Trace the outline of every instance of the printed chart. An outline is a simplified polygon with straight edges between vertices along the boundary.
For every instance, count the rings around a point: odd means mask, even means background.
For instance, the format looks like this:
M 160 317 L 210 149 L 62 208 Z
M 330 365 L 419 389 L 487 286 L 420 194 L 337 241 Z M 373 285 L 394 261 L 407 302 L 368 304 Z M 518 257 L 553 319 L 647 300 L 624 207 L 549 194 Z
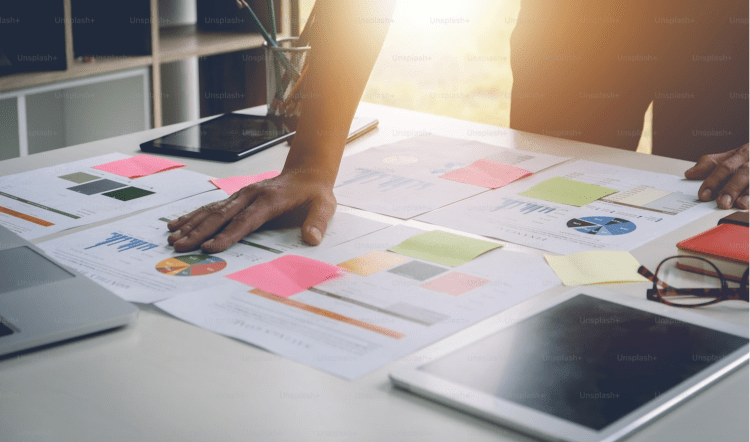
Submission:
M 628 220 L 620 218 L 601 216 L 592 216 L 590 217 L 574 218 L 567 222 L 568 227 L 583 233 L 595 235 L 620 235 L 630 233 L 636 229 L 636 224 Z
M 158 272 L 168 275 L 177 276 L 199 276 L 212 274 L 220 271 L 227 267 L 227 262 L 221 258 L 205 254 L 197 254 L 195 255 L 189 255 L 170 257 L 159 262 L 155 267 Z

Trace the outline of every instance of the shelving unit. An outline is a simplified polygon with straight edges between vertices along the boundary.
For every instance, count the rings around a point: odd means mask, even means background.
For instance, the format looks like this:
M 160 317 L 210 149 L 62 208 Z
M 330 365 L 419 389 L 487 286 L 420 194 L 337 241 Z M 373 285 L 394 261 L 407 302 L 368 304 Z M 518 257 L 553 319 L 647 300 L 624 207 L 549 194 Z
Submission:
M 147 92 L 137 92 L 143 95 L 149 109 L 147 113 L 150 118 L 140 130 L 162 126 L 164 119 L 164 105 L 182 105 L 185 101 L 166 97 L 162 90 L 164 85 L 173 94 L 179 91 L 218 90 L 228 80 L 227 88 L 244 88 L 245 101 L 228 101 L 225 106 L 198 104 L 202 117 L 206 111 L 228 112 L 239 108 L 263 104 L 257 100 L 264 96 L 265 80 L 261 57 L 244 57 L 246 66 L 240 66 L 239 71 L 221 75 L 223 62 L 230 69 L 237 71 L 240 58 L 243 54 L 261 54 L 263 39 L 259 34 L 240 32 L 206 32 L 196 23 L 182 23 L 160 19 L 160 6 L 166 10 L 178 3 L 186 3 L 195 16 L 196 0 L 139 0 L 148 3 L 151 53 L 147 55 L 129 55 L 107 54 L 93 57 L 93 61 L 87 62 L 74 54 L 74 7 L 80 7 L 76 0 L 58 0 L 63 2 L 66 70 L 19 73 L 0 76 L 0 111 L 3 121 L 0 125 L 0 130 L 7 131 L 8 125 L 15 124 L 20 156 L 27 152 L 23 146 L 29 126 L 21 127 L 27 121 L 22 97 L 39 93 L 40 88 L 50 91 L 69 89 L 72 80 L 79 87 L 100 87 L 107 75 L 131 72 L 146 76 Z M 276 0 L 276 13 L 279 38 L 299 34 L 299 0 Z M 0 143 L 0 149 L 7 149 L 6 145 L 17 138 L 10 138 Z M 201 71 L 212 74 L 198 80 L 198 64 Z M 186 68 L 196 70 L 195 74 L 186 75 L 180 70 Z M 13 118 L 7 112 L 15 107 L 20 114 Z M 163 68 L 166 63 L 178 63 L 167 68 Z M 188 78 L 191 84 L 178 84 Z M 176 122 L 170 113 L 168 123 Z M 8 157 L 7 153 L 0 152 L 0 158 Z M 76 18 L 84 12 L 75 10 Z M 197 116 L 197 112 L 189 114 L 191 118 Z M 140 107 L 143 103 L 129 103 Z M 263 0 L 248 1 L 252 6 L 254 2 Z M 115 82 L 112 87 L 120 87 Z

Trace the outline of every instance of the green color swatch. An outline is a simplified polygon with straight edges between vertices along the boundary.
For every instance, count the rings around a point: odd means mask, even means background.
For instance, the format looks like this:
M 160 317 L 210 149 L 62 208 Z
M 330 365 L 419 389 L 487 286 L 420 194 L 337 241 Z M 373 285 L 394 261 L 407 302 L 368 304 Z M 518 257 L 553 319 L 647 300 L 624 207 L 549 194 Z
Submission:
M 153 194 L 155 192 L 148 191 L 143 189 L 132 187 L 128 187 L 116 190 L 109 192 L 101 194 L 121 201 L 127 201 L 139 198 L 145 196 Z
M 404 255 L 454 267 L 465 263 L 488 251 L 501 247 L 501 244 L 476 239 L 441 231 L 431 231 L 416 235 L 389 249 L 390 251 Z
M 533 198 L 563 204 L 580 207 L 597 200 L 603 197 L 618 192 L 615 190 L 590 184 L 584 183 L 569 179 L 560 177 L 556 177 L 544 181 L 521 193 L 520 195 Z
M 66 174 L 68 175 L 59 176 L 59 178 L 72 182 L 79 184 L 82 184 L 91 181 L 100 179 L 101 177 L 81 172 L 75 172 L 77 173 Z

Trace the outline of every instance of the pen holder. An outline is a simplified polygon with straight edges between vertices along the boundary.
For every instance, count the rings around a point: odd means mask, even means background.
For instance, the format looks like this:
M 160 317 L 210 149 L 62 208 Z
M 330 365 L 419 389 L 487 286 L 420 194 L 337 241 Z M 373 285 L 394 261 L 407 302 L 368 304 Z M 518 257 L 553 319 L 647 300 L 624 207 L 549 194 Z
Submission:
M 300 111 L 299 103 L 302 96 L 301 84 L 300 80 L 303 75 L 306 57 L 310 49 L 309 46 L 296 47 L 298 37 L 289 37 L 277 40 L 278 47 L 269 46 L 268 42 L 264 42 L 266 73 L 266 84 L 267 110 L 269 116 L 278 116 L 285 120 L 291 119 L 294 127 Z

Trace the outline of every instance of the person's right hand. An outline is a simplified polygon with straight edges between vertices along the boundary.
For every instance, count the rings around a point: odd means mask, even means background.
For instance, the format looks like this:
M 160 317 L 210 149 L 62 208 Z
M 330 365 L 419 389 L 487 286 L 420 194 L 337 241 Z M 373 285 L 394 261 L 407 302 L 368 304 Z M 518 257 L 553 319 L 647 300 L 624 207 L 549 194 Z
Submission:
M 717 206 L 721 209 L 729 209 L 733 206 L 744 210 L 748 210 L 748 192 L 750 155 L 747 143 L 740 147 L 723 153 L 705 155 L 700 158 L 696 165 L 685 172 L 685 177 L 692 180 L 701 179 L 705 180 L 699 190 L 699 201 L 706 201 L 717 200 Z
M 223 251 L 267 222 L 284 214 L 301 211 L 304 218 L 302 226 L 302 239 L 310 245 L 318 245 L 322 240 L 328 224 L 336 209 L 336 201 L 332 191 L 333 183 L 327 182 L 315 174 L 293 173 L 282 173 L 276 177 L 257 183 L 246 186 L 225 200 L 204 206 L 168 224 L 169 230 L 173 232 L 167 239 L 177 252 L 187 252 L 200 247 L 205 253 L 215 253 Z

